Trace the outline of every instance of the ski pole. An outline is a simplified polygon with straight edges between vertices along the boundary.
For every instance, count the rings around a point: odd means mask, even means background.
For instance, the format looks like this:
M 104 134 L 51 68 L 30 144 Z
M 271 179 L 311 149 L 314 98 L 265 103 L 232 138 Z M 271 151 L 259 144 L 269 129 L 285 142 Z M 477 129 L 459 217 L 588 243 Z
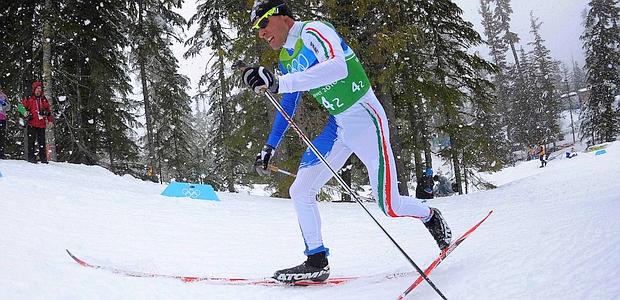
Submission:
M 351 195 L 355 200 L 364 210 L 368 215 L 390 240 L 394 245 L 416 270 L 435 291 L 444 300 L 448 299 L 443 294 L 430 279 L 411 258 L 394 239 L 387 231 L 370 212 L 365 206 L 359 198 L 336 171 L 331 166 L 311 141 L 296 124 L 293 120 L 286 112 L 270 91 L 264 88 L 261 92 L 265 95 L 278 112 L 282 115 L 293 129 L 308 147 L 330 171 L 345 191 Z M 240 60 L 234 64 L 234 66 L 244 70 L 249 66 L 244 62 Z
M 274 165 L 270 164 L 267 167 L 268 169 L 272 171 L 281 173 L 292 177 L 296 177 L 296 174 L 289 172 L 285 170 L 281 169 Z

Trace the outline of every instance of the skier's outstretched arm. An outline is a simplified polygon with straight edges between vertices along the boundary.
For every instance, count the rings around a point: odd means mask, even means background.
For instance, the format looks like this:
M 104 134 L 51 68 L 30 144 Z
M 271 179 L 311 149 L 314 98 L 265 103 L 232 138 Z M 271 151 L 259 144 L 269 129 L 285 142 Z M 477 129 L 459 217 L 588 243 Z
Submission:
M 305 25 L 302 31 L 301 38 L 305 46 L 312 51 L 318 59 L 319 63 L 301 72 L 290 73 L 278 77 L 279 85 L 278 93 L 286 93 L 298 91 L 307 91 L 311 89 L 326 86 L 347 77 L 348 73 L 344 51 L 342 47 L 340 37 L 334 29 L 325 23 L 317 21 L 313 21 Z

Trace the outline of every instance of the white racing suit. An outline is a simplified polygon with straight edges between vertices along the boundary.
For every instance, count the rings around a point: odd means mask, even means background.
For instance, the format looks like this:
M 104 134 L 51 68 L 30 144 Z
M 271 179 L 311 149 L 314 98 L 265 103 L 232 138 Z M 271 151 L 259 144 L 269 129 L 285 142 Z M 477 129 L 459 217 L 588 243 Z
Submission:
M 382 106 L 374 94 L 367 77 L 358 59 L 330 24 L 315 21 L 311 22 L 295 22 L 280 54 L 280 69 L 284 75 L 279 77 L 279 93 L 284 94 L 281 103 L 286 112 L 292 117 L 301 97 L 301 92 L 309 91 L 319 103 L 329 111 L 331 115 L 322 132 L 312 142 L 334 170 L 339 170 L 354 152 L 367 168 L 372 189 L 372 194 L 385 214 L 391 217 L 412 217 L 427 221 L 431 216 L 431 210 L 426 204 L 415 198 L 399 195 L 395 162 L 390 145 L 388 121 Z M 304 254 L 309 255 L 328 250 L 324 246 L 321 233 L 321 221 L 316 200 L 316 196 L 320 188 L 334 175 L 309 148 L 302 156 L 296 179 L 290 188 L 290 194 L 293 201 L 306 247 Z M 278 146 L 288 126 L 281 114 L 277 113 L 267 144 L 275 148 Z

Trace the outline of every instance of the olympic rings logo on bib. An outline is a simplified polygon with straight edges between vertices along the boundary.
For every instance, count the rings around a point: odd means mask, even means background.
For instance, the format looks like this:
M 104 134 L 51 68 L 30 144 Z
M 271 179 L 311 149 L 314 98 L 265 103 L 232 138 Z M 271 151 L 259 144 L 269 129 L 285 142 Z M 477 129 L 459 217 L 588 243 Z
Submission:
M 292 59 L 289 64 L 286 65 L 286 69 L 291 73 L 298 72 L 302 72 L 306 70 L 309 66 L 309 61 L 305 55 L 301 54 L 299 54 L 296 58 Z

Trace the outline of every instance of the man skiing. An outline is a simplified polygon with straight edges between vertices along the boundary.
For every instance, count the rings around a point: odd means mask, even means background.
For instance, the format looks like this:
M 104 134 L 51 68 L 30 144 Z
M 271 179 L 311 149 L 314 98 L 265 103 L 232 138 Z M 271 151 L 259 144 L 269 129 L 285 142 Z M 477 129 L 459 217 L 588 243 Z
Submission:
M 358 58 L 331 24 L 317 21 L 301 22 L 295 20 L 290 9 L 283 0 L 256 0 L 251 13 L 252 28 L 257 29 L 259 38 L 263 39 L 275 50 L 280 50 L 279 67 L 283 75 L 277 76 L 262 66 L 246 68 L 243 73 L 244 83 L 257 92 L 266 89 L 273 93 L 283 94 L 281 104 L 288 115 L 293 116 L 301 98 L 301 93 L 307 91 L 331 114 L 323 130 L 312 142 L 334 169 L 340 169 L 352 153 L 356 154 L 367 168 L 373 195 L 383 212 L 390 217 L 412 217 L 422 220 L 442 250 L 450 244 L 451 232 L 440 212 L 417 199 L 399 195 L 394 157 L 390 145 L 387 118 L 382 106 L 374 94 L 369 80 Z M 306 261 L 295 267 L 276 271 L 273 278 L 285 282 L 292 282 L 302 280 L 324 281 L 329 277 L 330 271 L 327 257 L 330 251 L 323 243 L 321 232 L 321 221 L 316 201 L 317 192 L 333 175 L 309 148 L 302 156 L 296 179 L 290 188 L 290 194 L 293 201 L 305 246 Z M 264 147 L 256 159 L 256 169 L 261 174 L 268 174 L 267 168 L 270 160 L 288 128 L 288 122 L 277 112 L 272 128 Z

